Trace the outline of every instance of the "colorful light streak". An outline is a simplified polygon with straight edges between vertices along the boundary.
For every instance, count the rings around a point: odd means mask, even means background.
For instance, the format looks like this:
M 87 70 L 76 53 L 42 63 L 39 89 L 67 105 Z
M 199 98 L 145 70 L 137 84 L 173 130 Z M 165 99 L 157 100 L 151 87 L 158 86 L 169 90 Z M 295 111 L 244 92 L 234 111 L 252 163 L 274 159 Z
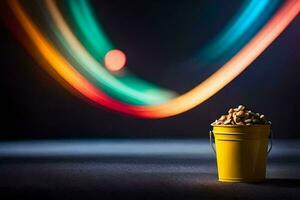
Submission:
M 69 62 L 62 57 L 57 51 L 43 36 L 27 15 L 18 0 L 13 0 L 9 2 L 17 18 L 27 33 L 27 37 L 31 40 L 39 52 L 47 61 L 52 68 L 67 82 L 79 92 L 91 100 L 106 107 L 122 112 L 138 116 L 150 118 L 159 118 L 173 116 L 187 111 L 200 104 L 212 96 L 224 87 L 235 78 L 253 62 L 279 35 L 298 14 L 300 7 L 300 0 L 287 0 L 282 6 L 265 26 L 256 34 L 254 38 L 223 66 L 204 81 L 190 91 L 167 102 L 157 105 L 141 106 L 137 106 L 121 103 L 109 97 L 95 87 L 71 66 Z
M 75 1 L 71 0 L 68 0 L 67 2 L 70 8 L 70 12 L 77 26 L 77 28 L 81 34 L 80 35 L 84 40 L 85 45 L 86 45 L 88 50 L 90 51 L 93 56 L 99 57 L 103 60 L 107 52 L 115 48 L 108 38 L 107 37 L 101 25 L 95 19 L 95 17 L 90 6 L 86 0 L 79 0 Z M 94 44 L 96 40 L 98 44 Z
M 270 15 L 274 10 L 279 3 L 279 0 L 246 0 L 244 4 L 240 10 L 219 35 L 209 44 L 202 50 L 201 49 L 200 58 L 202 62 L 204 61 L 208 62 L 221 57 L 221 58 L 225 57 L 224 54 L 229 55 L 234 53 L 236 47 L 243 45 L 252 37 L 252 33 L 257 31 L 268 19 Z
M 99 73 L 89 74 L 93 76 L 97 75 L 96 80 L 102 82 L 102 86 L 105 91 L 112 96 L 126 102 L 141 105 L 157 104 L 165 102 L 176 95 L 176 93 L 156 86 L 138 78 L 124 69 L 122 72 L 122 76 L 112 76 L 107 73 Z M 79 35 L 79 41 L 82 41 L 83 46 L 95 60 L 99 59 L 102 63 L 106 54 L 111 50 L 115 49 L 115 48 L 106 35 L 102 27 L 95 19 L 95 17 L 90 5 L 87 0 L 79 0 L 75 1 L 71 0 L 67 2 L 70 8 L 71 14 L 77 27 L 77 35 Z M 49 6 L 50 13 L 57 13 L 61 15 L 59 21 L 64 23 L 65 27 L 69 28 L 58 9 L 54 4 Z M 107 77 L 114 80 L 107 85 L 103 83 L 102 79 L 107 79 Z M 128 88 L 126 91 L 113 83 L 118 82 Z M 93 71 L 88 64 L 85 68 L 88 71 Z M 102 72 L 106 69 L 99 65 L 98 68 L 103 68 Z M 53 4 L 55 2 L 47 2 L 49 3 Z M 56 15 L 56 22 L 58 19 Z M 75 37 L 76 33 L 72 36 Z M 109 89 L 105 88 L 109 86 Z
M 95 80 L 97 85 L 101 87 L 102 89 L 113 97 L 122 100 L 123 102 L 135 104 L 139 105 L 148 104 L 156 104 L 161 103 L 174 96 L 174 93 L 168 92 L 162 89 L 158 90 L 149 86 L 143 88 L 132 88 L 131 85 L 141 85 L 136 81 L 132 81 L 132 84 L 130 85 L 124 84 L 114 77 L 92 56 L 89 53 L 72 32 L 68 26 L 54 1 L 48 0 L 46 2 L 50 12 L 50 15 L 53 19 L 59 31 L 57 37 L 66 48 L 71 56 L 72 54 L 74 60 L 78 63 L 77 68 L 82 72 L 86 72 L 85 75 L 91 79 Z
M 277 5 L 279 4 L 279 0 L 247 0 L 244 5 L 218 37 L 214 40 L 205 48 L 201 52 L 200 56 L 194 56 L 194 65 L 198 67 L 202 64 L 217 63 L 222 63 L 235 54 L 238 50 L 244 46 L 269 18 Z M 95 58 L 102 54 L 113 46 L 106 35 L 101 25 L 96 19 L 96 18 L 89 0 L 68 0 L 67 3 L 71 14 L 72 24 L 75 25 L 75 30 L 74 35 L 76 35 L 88 52 Z M 111 96 L 127 103 L 139 105 L 151 105 L 160 103 L 166 101 L 172 97 L 172 94 L 168 91 L 162 91 L 162 88 L 157 88 L 149 87 L 149 83 L 145 83 L 141 86 L 141 80 L 129 75 L 128 71 L 126 69 L 122 71 L 122 77 L 115 77 L 127 86 L 133 90 L 141 91 L 143 93 L 151 91 L 152 95 L 157 97 L 161 96 L 166 98 L 156 101 L 147 101 L 146 99 L 138 97 L 131 99 L 132 95 L 126 92 L 127 96 L 111 84 L 111 88 L 107 89 L 107 87 L 102 85 L 101 84 L 101 79 L 105 79 L 101 73 L 93 74 L 97 75 L 97 80 L 100 84 L 95 83 Z M 158 94 L 160 89 L 166 96 L 158 95 L 153 94 L 156 90 Z M 216 69 L 221 66 L 219 65 L 214 65 L 213 69 Z M 94 76 L 91 74 L 87 74 L 87 76 Z M 85 69 L 81 69 L 81 71 L 86 71 Z
M 245 2 L 233 19 L 228 24 L 221 33 L 200 51 L 199 56 L 195 57 L 197 61 L 201 61 L 201 63 L 206 64 L 213 63 L 226 60 L 232 56 L 250 40 L 253 36 L 267 21 L 281 0 L 245 0 Z M 77 33 L 91 54 L 95 56 L 103 54 L 108 48 L 108 46 L 112 46 L 111 42 L 108 39 L 101 25 L 97 21 L 89 0 L 76 0 L 78 1 L 68 0 L 67 2 L 70 8 L 71 14 L 74 20 L 73 22 L 76 26 Z M 106 41 L 102 43 L 94 43 L 96 37 L 100 41 Z
M 136 108 L 130 109 L 130 105 L 123 104 L 115 101 L 104 93 L 98 90 L 94 86 L 72 67 L 70 63 L 55 49 L 39 31 L 35 24 L 33 24 L 29 17 L 25 12 L 18 0 L 13 0 L 9 2 L 16 16 L 20 21 L 32 44 L 26 44 L 30 47 L 29 52 L 35 47 L 38 53 L 35 57 L 46 68 L 50 68 L 66 81 L 72 87 L 81 94 L 94 102 L 98 103 L 104 106 L 114 110 L 134 115 L 139 112 L 133 111 Z M 143 116 L 141 112 L 138 116 Z M 42 57 L 45 60 L 41 61 Z M 54 75 L 54 73 L 51 74 Z

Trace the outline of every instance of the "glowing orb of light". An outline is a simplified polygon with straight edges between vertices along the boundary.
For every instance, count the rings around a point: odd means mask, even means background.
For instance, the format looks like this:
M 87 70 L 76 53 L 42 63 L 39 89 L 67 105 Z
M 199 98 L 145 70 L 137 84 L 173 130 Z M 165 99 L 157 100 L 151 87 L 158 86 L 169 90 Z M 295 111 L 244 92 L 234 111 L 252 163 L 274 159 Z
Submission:
M 118 71 L 122 69 L 125 65 L 126 61 L 126 57 L 125 53 L 124 53 L 120 50 L 115 49 L 110 51 L 106 54 L 104 59 L 105 65 L 110 71 Z

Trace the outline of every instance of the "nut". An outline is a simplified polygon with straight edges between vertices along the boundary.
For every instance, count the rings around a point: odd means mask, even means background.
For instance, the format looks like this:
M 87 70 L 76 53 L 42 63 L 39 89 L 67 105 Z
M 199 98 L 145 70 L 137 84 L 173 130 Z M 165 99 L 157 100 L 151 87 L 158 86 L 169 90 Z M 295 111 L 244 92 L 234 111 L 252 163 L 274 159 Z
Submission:
M 245 116 L 245 112 L 241 110 L 242 111 L 239 111 L 235 114 L 239 117 L 244 117 Z
M 235 124 L 239 125 L 245 125 L 242 121 Z
M 252 119 L 247 119 L 243 121 L 246 123 L 251 123 L 252 121 Z
M 240 118 L 235 115 L 234 116 L 233 118 L 235 123 L 237 123 L 241 122 L 241 118 Z
M 231 119 L 227 119 L 224 123 L 224 125 L 227 125 L 231 123 Z
M 245 106 L 241 105 L 239 105 L 238 108 L 239 111 L 241 111 L 245 109 Z
M 219 119 L 220 121 L 224 121 L 227 117 L 227 115 L 222 115 Z

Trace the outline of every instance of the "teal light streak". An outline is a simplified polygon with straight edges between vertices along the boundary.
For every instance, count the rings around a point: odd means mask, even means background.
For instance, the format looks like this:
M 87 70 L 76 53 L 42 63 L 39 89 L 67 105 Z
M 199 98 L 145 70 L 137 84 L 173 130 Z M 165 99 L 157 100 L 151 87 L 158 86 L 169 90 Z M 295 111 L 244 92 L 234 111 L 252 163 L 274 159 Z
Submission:
M 251 38 L 251 33 L 255 33 L 267 19 L 272 10 L 279 1 L 280 0 L 247 0 L 243 6 L 220 35 L 214 40 L 202 51 L 201 56 L 202 60 L 211 62 L 217 59 L 224 58 L 226 54 L 234 53 L 244 43 Z M 110 75 L 116 79 L 106 82 L 104 76 L 109 76 L 110 73 L 104 68 L 102 68 L 100 73 L 91 63 L 85 63 L 80 56 L 75 54 L 75 59 L 81 58 L 80 64 L 84 66 L 84 70 L 90 78 L 94 79 L 99 82 L 101 87 L 111 95 L 124 101 L 129 103 L 142 104 L 153 104 L 163 102 L 174 96 L 170 92 L 162 90 L 155 86 L 136 78 L 125 71 L 125 75 L 121 77 Z M 79 38 L 94 58 L 102 61 L 108 51 L 114 48 L 112 44 L 107 37 L 101 25 L 97 21 L 88 0 L 69 0 L 68 3 L 71 13 Z M 125 90 L 119 87 L 118 84 L 113 85 L 115 80 L 117 80 L 128 88 Z M 143 94 L 149 94 L 149 99 L 143 97 Z M 154 96 L 161 99 L 154 101 Z M 131 90 L 130 94 L 126 93 Z
M 136 84 L 135 79 L 125 76 L 127 78 L 131 81 L 131 84 L 125 84 L 111 74 L 95 59 L 87 52 L 86 54 L 76 50 L 73 43 L 65 38 L 58 28 L 54 23 L 53 18 L 46 17 L 47 22 L 51 28 L 52 36 L 52 42 L 59 46 L 59 51 L 64 54 L 73 65 L 79 72 L 83 74 L 92 82 L 100 88 L 109 94 L 113 97 L 121 100 L 126 103 L 131 103 L 137 105 L 149 105 L 158 104 L 168 100 L 169 99 L 174 97 L 175 93 L 164 90 L 152 89 L 156 87 L 153 87 L 145 86 L 143 82 L 140 84 Z M 136 88 L 129 87 L 132 85 L 136 85 Z M 147 92 L 144 88 L 148 87 Z
M 97 65 L 102 69 L 95 69 L 94 66 L 86 63 L 84 65 L 85 71 L 89 77 L 92 77 L 100 82 L 100 86 L 110 95 L 123 101 L 129 103 L 141 105 L 149 105 L 162 103 L 174 97 L 175 93 L 158 87 L 153 84 L 149 83 L 137 78 L 125 70 L 123 72 L 123 76 L 114 76 L 107 71 L 104 67 Z M 91 7 L 87 1 L 83 0 L 76 0 L 78 1 L 69 0 L 68 3 L 71 13 L 76 25 L 77 34 L 79 38 L 95 60 L 100 60 L 102 62 L 107 52 L 115 48 L 108 39 L 101 25 L 97 22 Z M 103 82 L 108 76 L 111 80 L 103 85 Z M 86 62 L 81 59 L 81 63 Z M 125 86 L 127 89 L 123 90 Z M 121 83 L 124 86 L 120 86 Z
M 72 16 L 73 17 L 85 43 L 86 44 L 88 49 L 96 58 L 100 58 L 103 60 L 107 52 L 113 49 L 115 49 L 114 48 L 112 44 L 107 37 L 101 25 L 95 20 L 96 18 L 90 6 L 87 1 L 83 0 L 69 0 L 68 3 Z
M 258 31 L 259 27 L 264 23 L 276 6 L 280 0 L 246 0 L 240 10 L 231 21 L 223 31 L 208 45 L 204 48 L 200 55 L 201 59 L 207 62 L 223 57 L 223 54 L 232 54 L 236 48 L 236 46 L 241 46 L 251 37 L 244 37 L 252 33 Z

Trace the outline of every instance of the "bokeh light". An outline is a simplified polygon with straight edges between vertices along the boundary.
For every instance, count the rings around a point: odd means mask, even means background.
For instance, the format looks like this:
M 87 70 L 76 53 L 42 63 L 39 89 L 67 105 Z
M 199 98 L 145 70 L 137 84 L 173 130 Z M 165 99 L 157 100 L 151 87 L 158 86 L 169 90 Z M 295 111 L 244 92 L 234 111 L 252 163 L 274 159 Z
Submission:
M 105 65 L 107 68 L 109 70 L 113 72 L 119 71 L 125 66 L 126 62 L 126 55 L 120 50 L 116 49 L 109 51 L 105 56 L 105 60 L 104 58 Z

